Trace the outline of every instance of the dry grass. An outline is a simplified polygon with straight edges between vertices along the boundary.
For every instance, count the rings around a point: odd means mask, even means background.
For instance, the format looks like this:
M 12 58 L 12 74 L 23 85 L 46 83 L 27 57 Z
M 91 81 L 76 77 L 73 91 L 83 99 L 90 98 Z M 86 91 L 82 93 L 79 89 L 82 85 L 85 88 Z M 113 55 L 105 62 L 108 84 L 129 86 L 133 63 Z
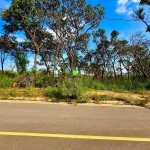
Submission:
M 137 94 L 130 92 L 123 92 L 121 93 L 113 91 L 97 90 L 91 90 L 86 93 L 86 98 L 90 100 L 94 99 L 95 101 L 94 97 L 95 98 L 101 98 L 104 94 L 106 98 L 106 95 L 108 99 L 106 100 L 111 101 L 122 101 L 126 103 L 137 105 L 144 105 L 149 102 L 150 102 L 150 92 L 147 91 L 146 93 Z M 95 100 L 100 101 L 102 99 L 97 99 Z
M 126 92 L 118 93 L 120 92 L 101 90 L 90 90 L 86 92 L 85 97 L 86 102 L 106 103 L 109 103 L 111 100 L 111 103 L 115 103 L 122 104 L 127 103 L 137 105 L 146 105 L 146 103 L 150 103 L 150 93 L 149 91 L 138 94 L 139 93 Z M 47 88 L 35 88 L 31 87 L 29 88 L 16 88 L 0 89 L 0 99 L 3 100 L 9 99 L 16 100 L 20 100 L 41 101 L 51 101 L 51 99 L 46 97 L 45 94 L 45 90 L 46 92 Z M 124 103 L 121 103 L 122 102 Z
M 28 97 L 32 98 L 37 97 L 44 97 L 44 90 L 46 89 L 35 88 L 29 87 L 31 88 L 12 88 L 2 89 L 1 87 L 0 92 L 0 98 L 2 99 L 12 97 L 25 97 L 23 98 Z

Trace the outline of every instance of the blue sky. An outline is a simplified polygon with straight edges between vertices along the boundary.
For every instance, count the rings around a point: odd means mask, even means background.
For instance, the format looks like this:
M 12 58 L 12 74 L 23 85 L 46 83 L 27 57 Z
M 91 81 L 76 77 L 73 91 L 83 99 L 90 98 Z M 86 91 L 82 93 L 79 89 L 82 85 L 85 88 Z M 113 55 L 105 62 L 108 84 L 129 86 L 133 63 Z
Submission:
M 130 17 L 130 15 L 134 9 L 135 11 L 139 6 L 139 0 L 86 0 L 88 4 L 94 5 L 99 4 L 100 4 L 105 7 L 105 18 L 126 19 L 134 19 Z M 112 30 L 116 30 L 119 31 L 119 38 L 125 38 L 132 33 L 138 31 L 143 31 L 150 39 L 150 33 L 146 33 L 145 30 L 146 30 L 146 26 L 141 22 L 129 21 L 117 21 L 119 20 L 114 21 L 110 20 L 105 20 L 104 18 L 100 24 L 100 28 L 102 28 L 106 30 L 106 34 L 109 36 Z M 7 8 L 10 6 L 11 0 L 0 0 L 0 8 Z M 18 31 L 17 36 L 18 41 L 22 41 L 24 38 L 20 32 L 19 33 Z M 3 22 L 0 18 L 0 36 L 3 32 L 2 25 L 4 24 L 4 20 Z M 29 58 L 29 62 L 30 60 L 32 65 L 33 61 L 33 57 Z M 6 67 L 10 66 L 8 65 L 9 61 L 6 66 L 8 66 Z

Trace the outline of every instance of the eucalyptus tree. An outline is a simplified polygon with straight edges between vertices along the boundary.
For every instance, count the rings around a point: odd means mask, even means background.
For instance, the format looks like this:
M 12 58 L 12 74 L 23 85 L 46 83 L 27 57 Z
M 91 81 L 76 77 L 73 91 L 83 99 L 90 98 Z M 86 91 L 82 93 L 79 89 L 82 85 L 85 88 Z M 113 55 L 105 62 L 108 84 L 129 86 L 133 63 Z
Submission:
M 23 0 L 12 0 L 11 4 L 9 8 L 9 9 L 4 11 L 2 17 L 6 22 L 6 23 L 4 26 L 5 31 L 8 33 L 13 33 L 19 31 L 25 32 L 24 33 L 28 39 L 29 40 L 33 43 L 34 49 L 34 68 L 35 82 L 37 79 L 37 57 L 39 53 L 40 49 L 44 43 L 43 40 L 44 40 L 44 36 L 42 41 L 37 41 L 37 37 L 41 35 L 38 34 L 40 29 L 41 31 L 44 27 L 44 13 L 45 9 L 42 8 L 44 2 L 44 4 L 48 1 L 46 0 L 29 0 L 31 1 Z
M 114 51 L 117 55 L 117 58 L 115 64 L 116 62 L 116 66 L 118 69 L 120 78 L 123 79 L 123 69 L 125 70 L 126 67 L 127 70 L 128 70 L 128 74 L 129 76 L 129 66 L 126 66 L 125 65 L 124 60 L 125 61 L 126 59 L 128 62 L 127 58 L 128 56 L 126 55 L 128 51 L 127 52 L 128 48 L 128 42 L 127 40 L 123 40 L 117 39 L 119 40 L 116 40 L 114 47 Z M 125 67 L 124 69 L 124 65 Z
M 54 31 L 56 35 L 56 39 L 60 42 L 62 46 L 62 50 L 64 50 L 69 60 L 69 64 L 70 68 L 71 71 L 75 69 L 77 65 L 77 63 L 76 59 L 78 55 L 78 52 L 84 52 L 87 48 L 87 44 L 90 36 L 89 32 L 97 27 L 104 16 L 104 8 L 100 4 L 95 6 L 92 6 L 88 4 L 87 5 L 85 0 L 63 0 L 59 2 L 59 8 L 52 14 L 53 18 L 52 20 L 48 15 L 52 13 L 47 12 L 47 17 L 49 20 L 47 19 L 47 24 L 52 31 Z M 50 7 L 48 5 L 46 6 L 47 10 L 50 10 Z
M 141 4 L 145 4 L 150 6 L 150 0 L 141 0 L 140 3 Z
M 110 51 L 111 49 L 110 56 L 111 54 L 110 64 L 113 70 L 115 78 L 117 77 L 116 71 L 118 60 L 119 59 L 118 56 L 118 51 L 117 44 L 119 32 L 115 30 L 113 30 L 110 35 L 111 37 L 110 38 L 111 46 Z
M 118 61 L 120 65 L 119 69 L 121 74 L 121 79 L 123 75 L 123 68 L 125 71 L 124 73 L 128 72 L 127 73 L 128 80 L 129 80 L 131 72 L 131 66 L 132 58 L 130 52 L 130 46 L 128 41 L 126 40 L 118 40 L 117 45 L 118 49 L 118 53 L 119 59 Z
M 43 45 L 42 46 L 39 50 L 39 56 L 41 56 L 41 59 L 39 63 L 38 61 L 38 65 L 45 65 L 47 72 L 48 76 L 50 71 L 50 70 L 54 61 L 55 54 L 57 50 L 56 49 L 56 43 L 54 41 L 53 35 L 47 31 L 43 29 L 44 30 L 38 30 L 37 33 L 39 36 L 37 38 L 37 42 L 43 41 Z
M 7 58 L 8 58 L 10 47 L 11 47 L 10 42 L 10 38 L 6 35 L 1 35 L 0 38 L 0 55 L 1 69 L 3 73 L 4 71 L 4 64 Z
M 130 51 L 130 55 L 132 58 L 132 62 L 131 62 L 133 74 L 138 76 L 142 74 L 142 75 L 144 79 L 150 76 L 150 49 L 149 51 L 150 44 L 150 40 L 148 39 L 147 38 L 142 32 L 134 32 L 136 33 L 132 33 L 130 37 L 130 45 L 129 49 Z
M 17 42 L 16 39 L 12 42 L 16 43 L 16 47 L 12 47 L 12 48 L 10 52 L 11 55 L 14 60 L 15 64 L 16 64 L 17 72 L 20 74 L 26 73 L 27 71 L 27 66 L 29 63 L 28 59 L 27 58 L 27 54 L 26 41 L 22 42 Z
M 94 54 L 95 50 L 91 49 L 93 50 L 88 50 L 85 55 L 81 63 L 82 70 L 84 71 L 84 74 L 89 75 L 87 74 L 94 75 L 94 68 L 92 68 L 92 65 L 91 65 L 94 60 L 93 59 Z
M 23 73 L 27 71 L 27 66 L 28 62 L 26 57 L 27 51 L 25 46 L 25 42 L 18 42 L 16 37 L 14 36 L 12 36 L 4 35 L 2 41 L 3 39 L 2 43 L 5 51 L 9 56 L 11 60 L 12 58 L 14 62 L 18 72 L 21 73 Z
M 93 41 L 96 45 L 96 50 L 94 54 L 94 59 L 97 64 L 97 65 L 94 66 L 99 66 L 99 68 L 97 68 L 97 72 L 99 72 L 102 79 L 103 79 L 104 76 L 106 76 L 107 70 L 108 65 L 110 60 L 110 49 L 109 51 L 110 45 L 110 41 L 107 40 L 107 36 L 105 35 L 105 31 L 104 29 L 100 29 L 97 31 L 93 32 L 94 41 L 93 39 Z
M 133 17 L 140 20 L 145 24 L 147 28 L 146 31 L 149 32 L 150 32 L 150 23 L 149 25 L 150 17 L 150 10 L 149 12 L 150 7 L 147 11 L 142 7 L 138 7 L 140 8 L 133 13 L 135 14 L 132 14 Z M 150 0 L 141 0 L 140 3 L 142 5 L 147 5 L 149 8 L 150 4 Z

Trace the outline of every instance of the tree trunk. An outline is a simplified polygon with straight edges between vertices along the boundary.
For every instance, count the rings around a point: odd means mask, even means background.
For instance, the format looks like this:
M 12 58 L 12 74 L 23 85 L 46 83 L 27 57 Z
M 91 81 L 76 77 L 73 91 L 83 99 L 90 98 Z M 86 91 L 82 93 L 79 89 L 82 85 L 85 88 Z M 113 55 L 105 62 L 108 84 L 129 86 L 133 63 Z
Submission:
M 37 79 L 37 57 L 39 53 L 39 47 L 37 43 L 36 42 L 32 42 L 34 43 L 35 50 L 34 63 L 34 77 L 35 79 L 34 80 L 36 85 Z
M 35 51 L 34 62 L 34 78 L 35 84 L 37 81 L 37 57 L 38 53 L 36 52 Z
M 115 78 L 116 79 L 117 79 L 115 67 L 114 63 L 113 66 L 113 70 Z
M 121 61 L 120 63 L 120 71 L 121 75 L 120 73 L 121 77 L 121 81 L 123 79 L 123 75 L 121 65 Z
M 2 56 L 2 50 L 1 52 L 1 56 L 0 54 L 1 58 L 1 64 L 2 72 L 4 72 L 3 66 L 4 68 L 4 62 Z

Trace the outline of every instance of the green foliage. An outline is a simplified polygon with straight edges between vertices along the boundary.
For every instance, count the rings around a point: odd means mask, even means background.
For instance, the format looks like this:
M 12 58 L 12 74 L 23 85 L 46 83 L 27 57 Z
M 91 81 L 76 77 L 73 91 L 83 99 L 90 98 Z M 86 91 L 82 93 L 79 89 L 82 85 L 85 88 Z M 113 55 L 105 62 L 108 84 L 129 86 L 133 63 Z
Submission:
M 4 75 L 9 77 L 11 78 L 15 78 L 19 75 L 15 72 L 9 71 L 3 71 L 5 72 L 0 71 L 0 75 Z
M 23 54 L 18 54 L 16 58 L 16 62 L 17 72 L 21 73 L 25 73 L 27 70 L 27 64 L 29 63 L 26 58 Z
M 57 82 L 56 79 L 55 79 L 53 74 L 48 75 L 50 76 L 44 75 L 43 76 L 41 72 L 39 75 L 38 73 L 38 78 L 36 84 L 37 87 L 48 87 L 49 86 L 54 87 L 55 86 Z
M 16 89 L 15 89 L 11 90 L 11 91 L 9 95 L 13 97 L 17 97 L 18 95 L 18 91 L 17 93 Z
M 4 74 L 0 74 L 0 88 L 7 88 L 12 87 L 13 81 L 14 81 L 13 78 L 10 77 Z
M 59 100 L 62 99 L 68 99 L 72 100 L 70 99 L 78 100 L 79 102 L 83 102 L 84 95 L 86 90 L 85 87 L 83 87 L 81 80 L 78 78 L 65 78 L 63 81 L 58 83 L 58 87 L 56 88 L 51 88 L 47 91 L 46 92 L 45 94 L 46 96 L 55 98 Z
M 59 90 L 64 96 L 65 97 L 69 99 L 74 99 L 79 100 L 79 101 L 83 99 L 85 92 L 86 88 L 84 87 L 80 78 L 65 78 L 62 82 L 58 84 L 58 88 Z
M 145 85 L 142 81 L 134 80 L 128 80 L 124 79 L 123 81 L 119 80 L 107 79 L 107 78 L 102 81 L 98 80 L 99 79 L 95 79 L 92 77 L 86 76 L 82 78 L 83 86 L 84 86 L 91 89 L 100 90 L 112 90 L 120 92 L 125 91 L 133 91 L 145 89 L 145 87 L 146 85 L 148 89 L 148 83 Z
M 150 79 L 148 79 L 145 84 L 145 88 L 148 90 L 150 90 Z
M 13 81 L 14 83 L 16 76 L 17 78 L 17 73 L 9 71 L 5 71 L 5 72 L 0 71 L 0 88 L 7 88 L 12 87 Z
M 141 4 L 146 4 L 150 6 L 150 0 L 141 0 L 140 3 Z
M 62 91 L 60 91 L 56 88 L 48 88 L 45 92 L 45 96 L 52 98 L 52 100 L 55 100 L 55 98 L 58 102 L 60 99 L 63 99 L 63 94 L 60 92 Z
M 89 76 L 86 77 L 86 76 L 82 78 L 83 86 L 84 86 L 91 89 L 100 90 L 105 90 L 107 88 L 106 85 L 101 82 L 97 80 L 93 79 L 93 77 Z
M 38 87 L 48 87 L 50 84 L 48 80 L 50 79 L 48 77 L 40 76 L 39 76 L 37 80 L 36 85 Z

